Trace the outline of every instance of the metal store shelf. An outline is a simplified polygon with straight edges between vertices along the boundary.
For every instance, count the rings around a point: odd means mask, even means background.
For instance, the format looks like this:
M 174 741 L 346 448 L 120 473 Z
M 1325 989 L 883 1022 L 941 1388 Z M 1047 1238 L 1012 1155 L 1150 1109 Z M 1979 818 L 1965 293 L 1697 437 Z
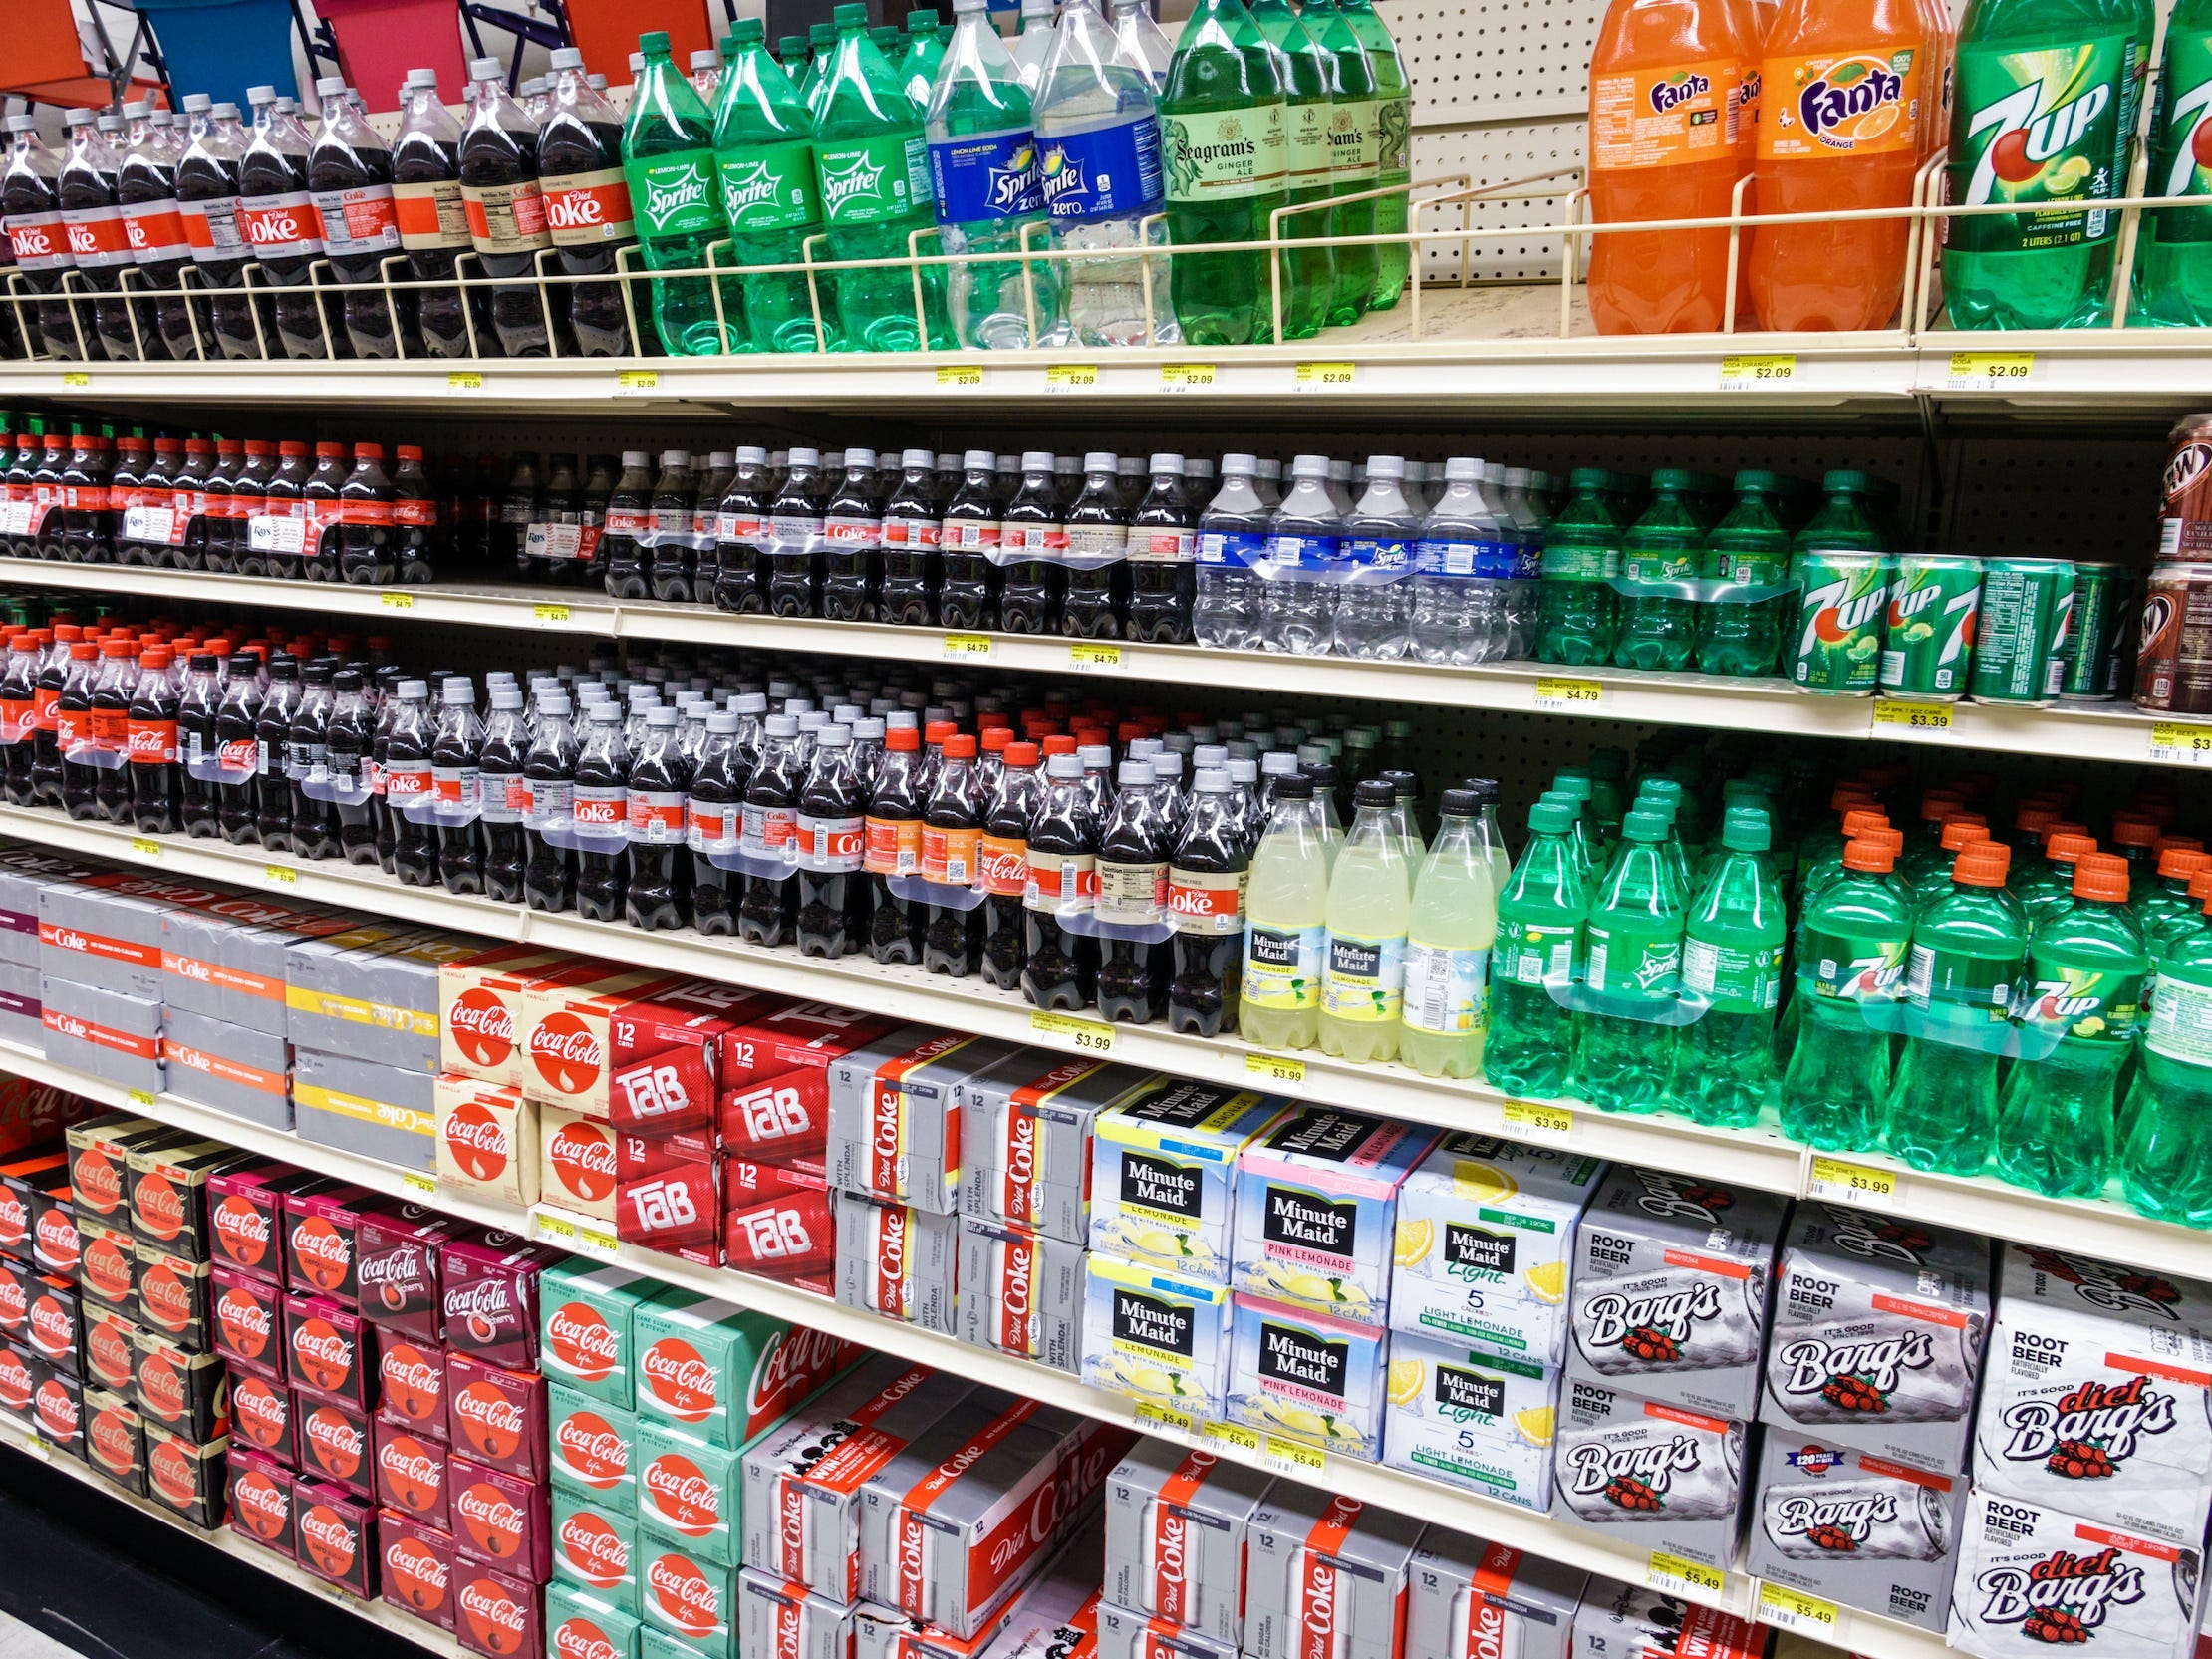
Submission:
M 1149 1069 L 1443 1127 L 1568 1147 L 1598 1157 L 1677 1170 L 1767 1191 L 1832 1200 L 2011 1240 L 2065 1243 L 2066 1247 L 2187 1277 L 2212 1280 L 2212 1234 L 2146 1219 L 2115 1199 L 2053 1200 L 1985 1178 L 1925 1176 L 1877 1155 L 1855 1155 L 1839 1168 L 1771 1128 L 1713 1129 L 1670 1114 L 1621 1117 L 1562 1103 L 1521 1101 L 1482 1083 L 1425 1078 L 1403 1065 L 1356 1065 L 1311 1052 L 1291 1055 L 1258 1048 L 1231 1036 L 1211 1039 L 1034 1010 L 1019 998 L 981 984 L 849 958 L 834 962 L 685 933 L 655 933 L 401 885 L 374 868 L 265 858 L 257 849 L 211 841 L 138 838 L 125 829 L 0 806 L 0 831 L 46 847 L 474 934 L 789 993 L 1077 1054 L 1102 1055 Z

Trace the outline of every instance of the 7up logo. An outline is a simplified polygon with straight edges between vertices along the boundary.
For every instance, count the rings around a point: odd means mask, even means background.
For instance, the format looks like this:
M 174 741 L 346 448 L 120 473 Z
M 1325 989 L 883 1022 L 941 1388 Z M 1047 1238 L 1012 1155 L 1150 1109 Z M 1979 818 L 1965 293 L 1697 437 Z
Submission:
M 1866 631 L 1883 612 L 1888 586 L 1877 578 L 1869 590 L 1853 592 L 1859 581 L 1858 572 L 1841 576 L 1808 592 L 1804 606 L 1807 613 L 1798 650 L 1801 656 L 1810 656 L 1818 646 L 1838 647 L 1864 636 Z
M 2049 55 L 2069 61 L 2051 66 L 2056 73 L 2039 76 L 1974 111 L 1966 126 L 1969 139 L 1991 134 L 1978 155 L 1966 198 L 1967 206 L 1993 202 L 2000 182 L 2018 193 L 2035 184 L 2044 198 L 2067 196 L 2099 173 L 2098 164 L 2080 151 L 2116 96 L 2109 73 L 2084 87 L 2085 72 L 2103 64 L 2107 54 L 2094 43 Z M 2111 179 L 2106 168 L 2091 195 L 2108 195 Z M 2060 101 L 2047 110 L 2040 108 L 2047 96 Z

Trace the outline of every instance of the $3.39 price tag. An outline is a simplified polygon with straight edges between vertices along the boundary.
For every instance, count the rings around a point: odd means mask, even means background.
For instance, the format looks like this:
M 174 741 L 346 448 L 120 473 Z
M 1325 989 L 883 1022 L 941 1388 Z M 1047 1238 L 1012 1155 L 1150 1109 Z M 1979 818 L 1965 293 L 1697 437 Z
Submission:
M 1917 731 L 1947 733 L 1952 729 L 1953 711 L 1949 703 L 1882 698 L 1875 701 L 1872 718 L 1876 725 Z

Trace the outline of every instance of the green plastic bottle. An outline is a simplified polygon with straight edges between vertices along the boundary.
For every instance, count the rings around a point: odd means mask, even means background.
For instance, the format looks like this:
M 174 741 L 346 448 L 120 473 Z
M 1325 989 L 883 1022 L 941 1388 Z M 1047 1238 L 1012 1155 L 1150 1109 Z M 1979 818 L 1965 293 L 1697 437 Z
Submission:
M 1594 816 L 1592 779 L 1579 768 L 1565 768 L 1555 774 L 1551 791 L 1546 792 L 1545 799 L 1555 795 L 1568 801 L 1576 814 L 1573 839 L 1582 879 L 1586 887 L 1593 888 L 1609 861 L 1611 843 L 1599 834 Z
M 1905 988 L 1905 968 L 1913 928 L 1912 904 L 1891 876 L 1896 853 L 1885 841 L 1869 836 L 1846 844 L 1839 874 L 1804 908 L 1796 935 L 1796 1035 L 1780 1090 L 1780 1121 L 1785 1134 L 1820 1149 L 1862 1151 L 1880 1144 L 1883 1108 L 1891 1093 L 1891 1031 Z
M 2143 982 L 2150 966 L 2147 947 L 2126 908 L 2130 887 L 2125 859 L 2114 855 L 2088 854 L 2075 863 L 2072 906 L 2037 927 L 2028 949 L 2028 972 L 2016 1015 L 2023 1049 L 2006 1082 L 1998 1120 L 1995 1164 L 2005 1180 L 2051 1197 L 2088 1197 L 2101 1194 L 2112 1170 L 2117 1087 L 2138 1031 Z
M 1707 580 L 1769 587 L 1787 582 L 1791 548 L 1789 536 L 1775 510 L 1779 481 L 1773 471 L 1747 470 L 1735 474 L 1735 504 L 1711 532 L 1702 573 Z M 1754 600 L 1713 599 L 1698 606 L 1697 668 L 1701 673 L 1746 678 L 1776 675 L 1783 633 L 1782 610 L 1786 595 Z
M 1793 541 L 1793 552 L 1836 551 L 1889 552 L 1886 541 L 1868 505 L 1872 481 L 1863 471 L 1843 469 L 1826 472 L 1821 482 L 1822 503 Z
M 1286 144 L 1285 204 L 1293 207 L 1326 202 L 1333 198 L 1333 171 L 1329 136 L 1332 113 L 1331 60 L 1286 0 L 1256 0 L 1248 9 L 1263 35 L 1276 50 L 1285 99 Z M 1286 253 L 1282 259 L 1283 340 L 1309 339 L 1328 321 L 1336 284 L 1336 253 L 1330 246 L 1302 246 Z M 1284 233 L 1303 242 L 1315 242 L 1333 234 L 1334 212 L 1320 208 L 1284 217 Z
M 1765 810 L 1741 806 L 1726 813 L 1719 839 L 1721 852 L 1689 911 L 1681 960 L 1684 998 L 1704 998 L 1704 1014 L 1680 1030 L 1677 1062 L 1679 1103 L 1696 1122 L 1716 1126 L 1744 1126 L 1758 1122 L 1776 1086 L 1774 1039 L 1787 928 L 1787 899 L 1768 855 L 1773 833 Z
M 1979 1172 L 1988 1159 L 1996 1127 L 1997 1087 L 2013 995 L 2025 968 L 2029 931 L 2026 915 L 2003 886 L 2010 853 L 1995 843 L 1978 843 L 1958 856 L 1950 894 L 1916 917 L 1908 963 L 1906 1035 L 1886 1111 L 1888 1149 L 1916 1169 L 1967 1176 Z
M 944 57 L 944 44 L 940 36 L 938 14 L 933 10 L 916 10 L 909 13 L 906 20 L 908 47 L 899 65 L 903 89 L 916 108 L 926 110 L 939 67 Z
M 1664 584 L 1670 588 L 1695 580 L 1706 534 L 1689 499 L 1695 483 L 1694 473 L 1664 468 L 1653 475 L 1651 501 L 1622 537 L 1621 583 Z M 1677 671 L 1689 668 L 1695 651 L 1698 607 L 1694 599 L 1677 591 L 1637 592 L 1624 590 L 1618 604 L 1618 626 L 1612 662 L 1622 668 Z
M 1301 773 L 1278 778 L 1270 819 L 1250 862 L 1246 886 L 1244 964 L 1238 1014 L 1240 1033 L 1250 1043 L 1275 1049 L 1310 1049 L 1318 1040 L 1322 974 L 1326 946 L 1330 848 L 1312 780 Z
M 1472 1078 L 1481 1073 L 1487 1021 L 1488 967 L 1497 931 L 1496 847 L 1489 840 L 1482 804 L 1473 788 L 1454 788 L 1443 792 L 1439 834 L 1415 876 L 1407 945 L 1400 1056 L 1425 1076 Z
M 1648 1114 L 1670 1104 L 1678 1033 L 1675 1025 L 1655 1022 L 1677 1004 L 1688 900 L 1666 848 L 1669 827 L 1662 812 L 1632 809 L 1623 821 L 1623 840 L 1592 901 L 1585 933 L 1585 987 L 1594 1006 L 1584 1017 L 1575 1069 L 1583 1095 L 1602 1110 Z
M 2212 0 L 2177 0 L 2168 18 L 2149 132 L 2150 161 L 2143 193 L 2172 198 L 2212 197 L 2212 131 L 2204 127 L 2212 115 Z M 2131 323 L 2174 326 L 2212 326 L 2212 201 L 2144 211 L 2134 257 Z
M 731 26 L 738 53 L 723 75 L 714 119 L 713 139 L 722 212 L 730 228 L 735 264 L 746 267 L 802 262 L 805 239 L 820 229 L 810 117 L 800 93 L 766 55 L 759 21 L 747 19 Z M 723 280 L 725 315 L 744 318 L 752 349 L 765 352 L 812 352 L 818 347 L 806 274 L 748 271 L 742 277 Z M 832 325 L 834 311 L 826 306 L 825 329 L 833 349 L 842 332 Z
M 1301 10 L 1301 22 L 1329 61 L 1331 102 L 1328 135 L 1332 166 L 1331 187 L 1335 197 L 1365 195 L 1367 199 L 1343 201 L 1332 211 L 1333 235 L 1346 238 L 1377 233 L 1377 199 L 1367 193 L 1376 189 L 1380 111 L 1374 67 L 1351 22 L 1334 0 L 1308 0 Z M 1368 243 L 1336 248 L 1334 288 L 1327 321 L 1340 326 L 1354 322 L 1369 309 L 1380 276 L 1377 245 Z
M 1405 842 L 1393 820 L 1397 797 L 1393 783 L 1376 777 L 1355 789 L 1355 821 L 1331 868 L 1326 911 L 1328 933 L 1318 1036 L 1323 1053 L 1356 1061 L 1382 1061 L 1396 1058 L 1402 1013 L 1413 872 L 1406 857 Z
M 1546 986 L 1568 987 L 1580 973 L 1590 894 L 1573 840 L 1577 811 L 1569 800 L 1547 796 L 1529 813 L 1530 838 L 1498 900 L 1498 927 L 1493 954 L 1489 1028 L 1483 1058 L 1483 1072 L 1489 1083 L 1518 1095 L 1551 1097 L 1565 1093 L 1571 1077 L 1576 1015 L 1555 1000 Z
M 633 92 L 623 136 L 624 171 L 634 211 L 642 261 L 651 270 L 705 269 L 708 246 L 726 234 L 717 179 L 712 124 L 694 86 L 673 65 L 669 35 L 655 30 L 640 37 L 644 63 Z M 650 285 L 656 335 L 671 356 L 719 354 L 743 343 L 724 339 L 709 278 L 654 276 Z M 731 318 L 732 331 L 740 326 L 741 310 Z
M 2073 908 L 2074 875 L 2078 860 L 2097 853 L 2095 840 L 2084 834 L 2074 834 L 2062 831 L 2049 836 L 2045 850 L 2045 873 L 2041 882 L 2029 893 L 2015 893 L 2029 919 L 2031 931 Z
M 1285 204 L 1288 152 L 1286 104 L 1275 50 L 1241 0 L 1199 0 L 1175 47 L 1159 106 L 1168 238 L 1177 248 L 1266 239 L 1273 211 Z M 1272 341 L 1272 289 L 1266 260 L 1245 252 L 1182 253 L 1170 259 L 1170 295 L 1186 346 L 1264 344 Z
M 2147 1217 L 2200 1228 L 2212 1226 L 2212 918 L 2200 913 L 2198 927 L 2173 939 L 2157 968 L 2157 983 L 2139 1054 L 2139 1063 L 2123 1121 L 2120 1172 L 2127 1201 Z
M 1376 187 L 1391 192 L 1375 199 L 1374 233 L 1402 236 L 1408 228 L 1412 150 L 1410 83 L 1392 35 L 1369 0 L 1338 0 L 1338 8 L 1368 56 L 1376 91 L 1373 154 Z M 1375 278 L 1367 309 L 1388 310 L 1398 302 L 1410 273 L 1410 244 L 1402 242 L 1378 245 Z
M 1947 174 L 1949 200 L 1953 205 L 2020 204 L 2035 210 L 1949 219 L 1941 264 L 1952 326 L 1970 329 L 2096 327 L 2109 317 L 2109 288 L 2122 214 L 2092 204 L 2127 194 L 2139 93 L 2155 22 L 2150 0 L 1971 0 L 1957 34 Z
M 804 35 L 786 35 L 777 38 L 774 54 L 776 63 L 794 89 L 798 90 L 805 79 L 810 57 L 808 45 Z
M 837 46 L 816 96 L 815 165 L 831 259 L 907 258 L 911 232 L 936 226 L 935 207 L 922 116 L 903 91 L 898 74 L 869 37 L 866 5 L 850 2 L 836 7 Z M 917 323 L 915 281 L 909 269 L 893 266 L 836 271 L 826 279 L 836 295 L 846 349 L 876 351 L 944 350 L 953 343 L 945 312 L 943 265 L 920 267 L 927 331 Z
M 1586 757 L 1583 768 L 1591 784 L 1590 804 L 1593 820 L 1602 839 L 1610 839 L 1616 835 L 1630 803 L 1626 788 L 1629 755 L 1619 747 L 1605 747 L 1593 751 Z
M 1678 884 L 1686 896 L 1695 892 L 1689 853 L 1678 828 L 1687 797 L 1681 780 L 1670 777 L 1647 777 L 1640 783 L 1637 798 L 1629 810 L 1658 811 L 1665 820 L 1667 832 L 1663 847 L 1666 858 Z
M 1605 498 L 1607 474 L 1596 468 L 1577 468 L 1570 474 L 1570 499 L 1546 531 L 1541 567 L 1536 657 L 1541 662 L 1576 666 L 1610 663 L 1617 634 L 1619 596 L 1610 584 L 1621 573 L 1622 530 Z
M 818 96 L 827 76 L 835 51 L 838 34 L 837 26 L 832 23 L 817 23 L 809 25 L 808 40 L 808 67 L 800 89 L 811 111 L 818 111 Z

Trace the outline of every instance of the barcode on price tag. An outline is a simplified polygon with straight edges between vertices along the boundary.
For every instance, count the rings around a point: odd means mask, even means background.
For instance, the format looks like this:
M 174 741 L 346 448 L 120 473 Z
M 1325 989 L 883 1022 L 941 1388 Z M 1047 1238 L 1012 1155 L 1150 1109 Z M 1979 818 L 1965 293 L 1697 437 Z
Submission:
M 415 607 L 415 597 L 410 593 L 386 591 L 380 595 L 381 606 L 386 609 L 398 611 L 412 611 Z
M 1876 701 L 1873 711 L 1874 724 L 1931 732 L 1947 732 L 1952 728 L 1953 712 L 1950 704 L 1883 698 Z
M 137 856 L 151 859 L 159 859 L 161 852 L 161 848 L 158 842 L 145 838 L 134 838 L 131 844 L 131 850 Z
M 265 880 L 272 884 L 291 886 L 297 885 L 298 872 L 290 867 L 273 863 L 266 863 L 264 867 Z
M 981 367 L 970 365 L 940 366 L 936 371 L 936 383 L 939 387 L 961 390 L 978 390 L 984 383 L 984 372 Z
M 1256 1432 L 1241 1425 L 1219 1422 L 1205 1422 L 1199 1427 L 1200 1438 L 1221 1447 L 1250 1455 L 1260 1454 L 1262 1447 L 1262 1437 Z
M 2198 766 L 2212 765 L 2212 726 L 2157 721 L 2151 729 L 2148 757 L 2152 762 Z
M 616 1236 L 588 1224 L 579 1223 L 576 1230 L 576 1246 L 580 1252 L 592 1254 L 611 1261 L 618 1253 L 619 1244 Z
M 1268 1435 L 1263 1442 L 1262 1462 L 1276 1472 L 1307 1480 L 1319 1478 L 1324 1472 L 1326 1464 L 1325 1454 L 1321 1450 L 1281 1436 Z
M 483 376 L 479 372 L 455 371 L 447 373 L 447 386 L 449 392 L 481 392 L 484 386 Z
M 1133 1414 L 1139 1423 L 1163 1429 L 1174 1434 L 1188 1436 L 1193 1433 L 1198 1421 L 1190 1415 L 1147 1401 L 1139 1401 Z
M 571 608 L 564 604 L 538 604 L 533 607 L 533 620 L 537 625 L 547 627 L 559 627 L 567 625 L 571 619 Z
M 1812 1156 L 1808 1161 L 1804 1195 L 1808 1199 L 1872 1209 L 1895 1209 L 1899 1197 L 1900 1181 L 1896 1173 L 1828 1157 Z
M 303 552 L 306 526 L 305 519 L 286 515 L 261 514 L 249 518 L 249 545 L 254 552 L 296 554 Z

